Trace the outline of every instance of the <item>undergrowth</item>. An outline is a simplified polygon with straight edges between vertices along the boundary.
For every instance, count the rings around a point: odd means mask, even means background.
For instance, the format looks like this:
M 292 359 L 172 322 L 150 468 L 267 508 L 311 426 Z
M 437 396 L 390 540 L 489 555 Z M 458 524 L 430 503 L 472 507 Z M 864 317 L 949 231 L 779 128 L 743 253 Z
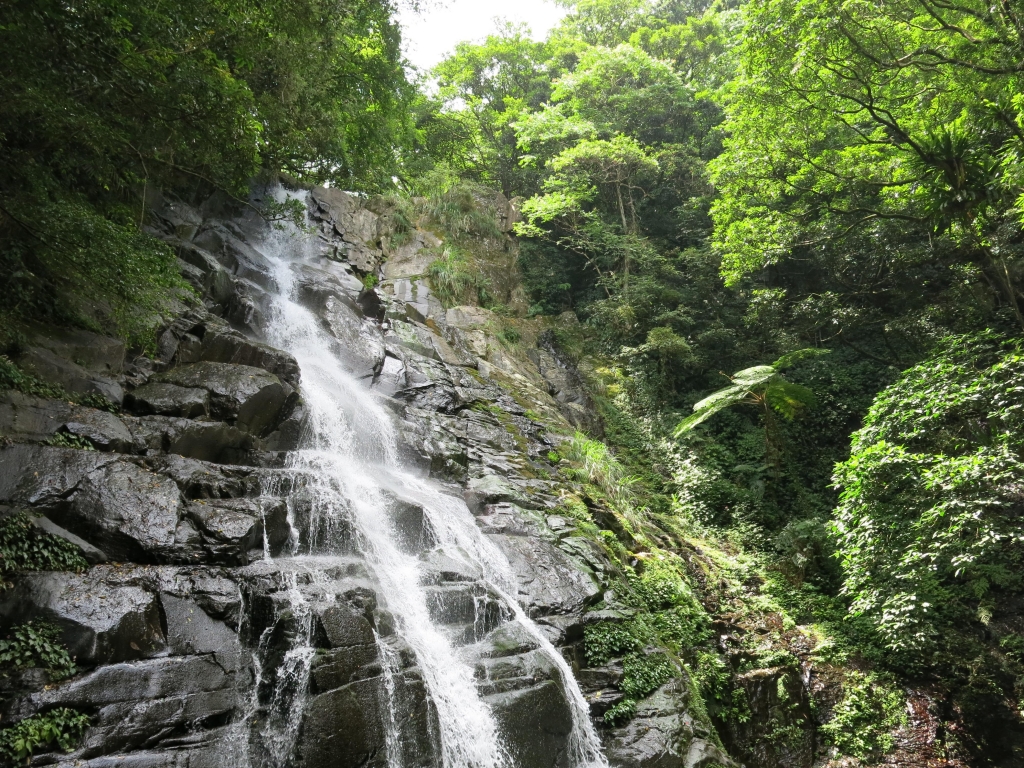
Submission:
M 6 577 L 17 571 L 70 571 L 79 572 L 89 568 L 78 547 L 63 539 L 36 528 L 27 512 L 17 512 L 0 520 L 0 589 L 6 582 Z
M 0 731 L 0 763 L 12 766 L 25 762 L 42 748 L 51 749 L 55 747 L 65 752 L 70 752 L 77 746 L 89 724 L 89 717 L 80 711 L 69 708 L 59 708 L 32 716 Z
M 67 649 L 60 641 L 60 629 L 51 623 L 39 621 L 30 621 L 16 626 L 5 639 L 0 639 L 0 669 L 19 669 L 41 668 L 46 671 L 51 681 L 58 681 L 75 674 L 76 666 Z
M 25 372 L 6 356 L 0 354 L 0 390 L 15 390 L 31 396 L 50 399 L 57 399 L 112 412 L 118 412 L 118 406 L 100 395 L 85 395 L 70 393 L 61 386 L 45 382 L 29 373 Z

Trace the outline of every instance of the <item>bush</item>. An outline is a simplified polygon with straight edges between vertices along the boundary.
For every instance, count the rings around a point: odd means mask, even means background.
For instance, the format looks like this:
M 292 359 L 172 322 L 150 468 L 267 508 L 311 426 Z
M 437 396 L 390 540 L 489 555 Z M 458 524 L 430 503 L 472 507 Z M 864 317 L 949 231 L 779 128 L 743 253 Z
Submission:
M 0 668 L 22 669 L 39 668 L 45 669 L 52 681 L 57 681 L 73 675 L 77 669 L 67 650 L 60 642 L 60 628 L 47 622 L 30 621 L 16 627 L 6 639 L 0 640 Z
M 0 520 L 0 580 L 13 572 L 23 570 L 48 571 L 84 571 L 88 566 L 79 549 L 68 541 L 52 535 L 41 530 L 34 525 L 28 513 L 19 512 Z
M 834 709 L 833 718 L 819 729 L 840 754 L 862 759 L 869 759 L 891 751 L 895 743 L 891 732 L 906 722 L 903 696 L 899 690 L 874 675 L 852 671 L 847 674 L 843 686 L 843 697 Z
M 854 435 L 851 459 L 837 466 L 835 481 L 843 492 L 831 526 L 842 561 L 845 593 L 853 599 L 851 613 L 867 616 L 876 624 L 888 648 L 915 651 L 929 646 L 939 636 L 938 625 L 963 607 L 976 604 L 994 589 L 1021 590 L 1024 559 L 1021 488 L 1024 484 L 1024 358 L 1020 342 L 1004 342 L 987 335 L 949 340 L 934 358 L 912 369 L 875 399 L 862 430 Z
M 66 752 L 71 752 L 81 739 L 89 723 L 88 716 L 76 710 L 68 708 L 59 708 L 27 718 L 13 726 L 0 730 L 0 761 L 6 764 L 24 763 L 41 747 L 55 746 Z

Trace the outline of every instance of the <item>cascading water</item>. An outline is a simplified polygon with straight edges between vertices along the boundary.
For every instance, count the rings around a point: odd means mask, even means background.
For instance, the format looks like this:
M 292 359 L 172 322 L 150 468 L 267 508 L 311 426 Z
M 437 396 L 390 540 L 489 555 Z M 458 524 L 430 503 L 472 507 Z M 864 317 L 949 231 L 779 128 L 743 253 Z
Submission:
M 478 691 L 472 666 L 432 616 L 419 555 L 402 546 L 394 521 L 395 504 L 412 503 L 421 508 L 433 541 L 448 556 L 458 558 L 483 575 L 489 591 L 503 603 L 504 615 L 522 626 L 557 668 L 572 713 L 573 725 L 569 747 L 572 768 L 606 766 L 584 699 L 566 662 L 514 599 L 517 583 L 502 552 L 481 533 L 464 502 L 401 465 L 393 415 L 370 389 L 346 370 L 339 355 L 339 342 L 323 329 L 315 314 L 299 303 L 295 267 L 313 257 L 314 239 L 295 227 L 270 232 L 260 248 L 274 266 L 277 289 L 266 325 L 268 342 L 296 357 L 302 372 L 302 392 L 309 419 L 303 448 L 291 453 L 287 472 L 294 491 L 307 499 L 306 519 L 292 524 L 309 528 L 293 535 L 294 552 L 286 567 L 309 574 L 329 571 L 339 535 L 348 530 L 379 583 L 379 599 L 395 618 L 396 630 L 414 652 L 437 717 L 436 747 L 444 768 L 512 768 L 494 716 Z M 306 684 L 312 655 L 310 632 L 297 631 L 286 660 L 292 667 L 279 673 L 279 686 L 286 676 L 293 690 L 283 692 L 278 706 L 302 708 L 295 690 Z M 278 754 L 268 761 L 276 767 L 286 760 L 294 728 L 287 716 L 263 742 Z M 395 707 L 393 651 L 380 644 L 387 706 Z M 401 768 L 394 711 L 386 725 L 389 768 Z M 296 588 L 295 599 L 300 619 L 309 612 Z

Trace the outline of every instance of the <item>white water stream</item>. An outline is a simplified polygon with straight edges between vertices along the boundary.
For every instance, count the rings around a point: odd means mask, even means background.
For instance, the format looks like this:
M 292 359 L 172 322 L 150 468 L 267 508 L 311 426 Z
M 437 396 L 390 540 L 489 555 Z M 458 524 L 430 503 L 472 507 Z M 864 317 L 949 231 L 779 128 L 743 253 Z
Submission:
M 323 329 L 316 316 L 297 301 L 295 265 L 313 256 L 314 238 L 293 228 L 272 232 L 259 247 L 274 266 L 278 291 L 266 324 L 269 343 L 294 355 L 301 367 L 303 399 L 310 418 L 302 450 L 292 452 L 287 471 L 311 502 L 308 540 L 313 542 L 313 552 L 296 550 L 288 562 L 310 574 L 327 570 L 332 554 L 332 536 L 343 530 L 353 530 L 357 546 L 378 581 L 380 602 L 395 618 L 397 632 L 415 652 L 438 723 L 437 745 L 444 768 L 513 768 L 491 709 L 478 693 L 471 665 L 431 617 L 419 556 L 403 550 L 392 519 L 397 498 L 421 506 L 433 539 L 449 557 L 460 558 L 483 573 L 485 583 L 506 603 L 506 614 L 528 631 L 558 669 L 574 718 L 569 747 L 572 768 L 606 767 L 586 703 L 565 660 L 515 601 L 516 581 L 506 557 L 479 530 L 464 501 L 410 471 L 400 462 L 393 414 L 365 384 L 350 375 L 337 355 L 338 342 Z M 309 632 L 299 631 L 286 658 L 292 688 L 306 686 L 312 654 Z M 262 741 L 278 743 L 280 758 L 268 761 L 279 766 L 294 741 L 295 726 L 287 716 Z M 395 719 L 392 715 L 387 742 L 389 768 L 401 768 Z M 381 643 L 385 676 L 397 674 L 392 652 Z M 302 624 L 308 611 L 297 588 L 293 609 Z M 386 700 L 394 704 L 394 681 L 386 680 Z M 291 692 L 292 711 L 299 709 L 299 702 Z M 315 583 L 321 576 L 307 576 Z

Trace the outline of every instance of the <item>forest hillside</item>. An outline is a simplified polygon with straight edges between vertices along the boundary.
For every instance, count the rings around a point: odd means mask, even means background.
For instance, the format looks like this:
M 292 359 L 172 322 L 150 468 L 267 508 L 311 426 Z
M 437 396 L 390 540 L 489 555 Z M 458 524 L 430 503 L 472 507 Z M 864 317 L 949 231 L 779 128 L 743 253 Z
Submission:
M 464 42 L 429 73 L 404 63 L 391 0 L 81 0 L 6 0 L 0 8 L 0 389 L 120 412 L 104 392 L 62 390 L 31 350 L 41 327 L 72 329 L 119 340 L 128 356 L 157 359 L 173 319 L 202 306 L 234 323 L 226 278 L 192 269 L 203 221 L 243 216 L 310 231 L 345 214 L 357 238 L 325 228 L 356 282 L 360 311 L 402 298 L 420 309 L 402 319 L 442 335 L 455 322 L 473 371 L 510 395 L 462 404 L 516 434 L 529 463 L 509 474 L 542 485 L 552 514 L 598 555 L 601 587 L 561 640 L 598 728 L 619 735 L 671 681 L 685 681 L 689 713 L 708 726 L 706 767 L 726 759 L 748 766 L 1023 766 L 1024 744 L 1024 8 L 1008 0 L 566 0 L 567 16 L 542 42 L 514 24 L 500 24 L 484 42 Z M 0 759 L 19 763 L 44 747 L 72 749 L 86 710 L 52 709 L 35 726 L 0 729 Z M 11 621 L 0 641 L 0 672 L 71 663 L 52 631 Z M 20 517 L 0 519 L 0 591 L 23 569 L 63 570 L 32 558 Z M 314 188 L 311 220 L 298 192 Z M 86 450 L 86 437 L 49 444 Z M 19 434 L 0 419 L 8 443 Z

